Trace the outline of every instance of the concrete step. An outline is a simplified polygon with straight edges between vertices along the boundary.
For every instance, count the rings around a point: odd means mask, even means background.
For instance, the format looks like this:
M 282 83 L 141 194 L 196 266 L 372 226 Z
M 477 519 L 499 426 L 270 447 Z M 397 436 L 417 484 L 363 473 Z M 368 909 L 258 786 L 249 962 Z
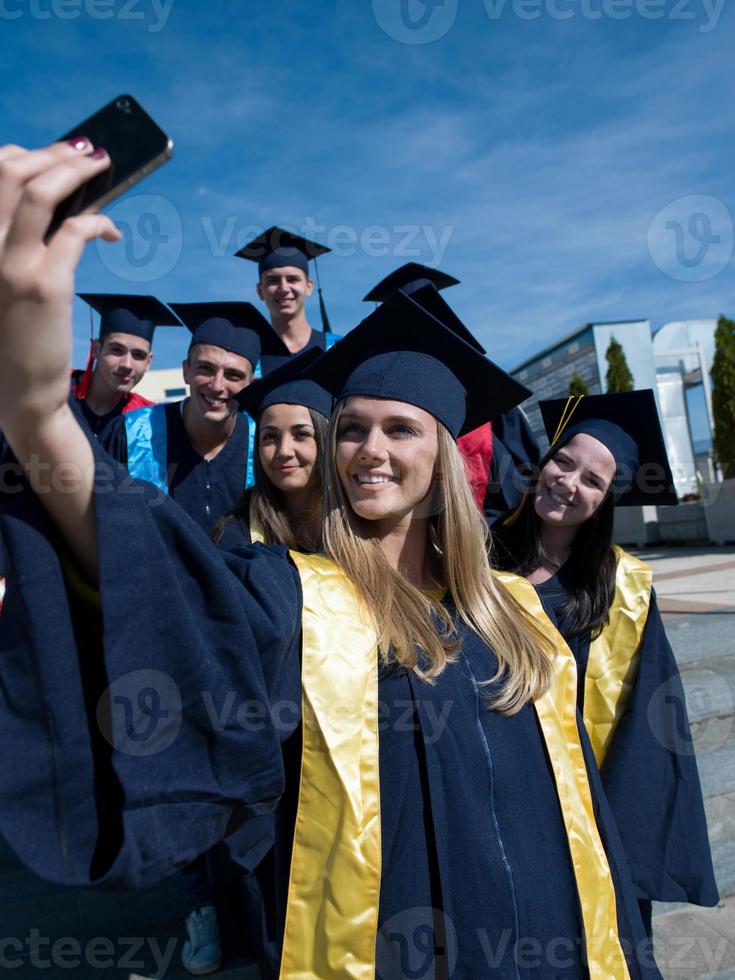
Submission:
M 711 658 L 694 662 L 681 667 L 681 677 L 684 689 L 689 717 L 692 723 L 713 718 L 728 718 L 735 728 L 735 659 L 735 654 L 718 658 Z
M 730 724 L 731 719 L 725 719 L 728 728 L 713 727 L 714 723 L 705 723 L 705 727 L 693 726 L 693 733 L 696 755 L 703 795 L 706 798 L 735 793 L 735 726 Z M 722 745 L 720 741 L 723 736 L 728 736 Z M 708 746 L 713 743 L 713 747 Z
M 706 629 L 701 629 L 703 617 L 691 616 L 672 616 L 665 619 L 665 629 L 676 659 L 681 669 L 687 664 L 703 660 L 725 658 L 735 655 L 735 636 L 732 613 L 712 613 L 706 615 Z
M 658 966 L 666 980 L 724 980 L 735 973 L 735 896 L 726 899 L 713 909 L 702 909 L 691 906 L 685 906 L 657 916 L 654 921 L 654 945 Z

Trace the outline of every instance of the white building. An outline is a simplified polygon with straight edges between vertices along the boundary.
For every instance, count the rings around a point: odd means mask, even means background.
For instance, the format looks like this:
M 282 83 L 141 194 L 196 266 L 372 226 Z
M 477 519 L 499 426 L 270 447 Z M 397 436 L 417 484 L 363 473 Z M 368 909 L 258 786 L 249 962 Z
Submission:
M 135 393 L 157 403 L 176 401 L 188 396 L 188 387 L 184 382 L 181 368 L 153 370 L 149 370 L 135 389 Z

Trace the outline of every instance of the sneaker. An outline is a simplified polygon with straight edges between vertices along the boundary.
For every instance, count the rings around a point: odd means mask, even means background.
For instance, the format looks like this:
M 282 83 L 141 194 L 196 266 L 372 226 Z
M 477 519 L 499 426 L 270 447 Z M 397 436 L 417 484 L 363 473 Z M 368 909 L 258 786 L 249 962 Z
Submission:
M 191 912 L 185 919 L 186 937 L 182 953 L 182 965 L 190 973 L 197 976 L 209 974 L 218 970 L 222 963 L 222 952 L 220 944 L 215 906 L 208 905 Z

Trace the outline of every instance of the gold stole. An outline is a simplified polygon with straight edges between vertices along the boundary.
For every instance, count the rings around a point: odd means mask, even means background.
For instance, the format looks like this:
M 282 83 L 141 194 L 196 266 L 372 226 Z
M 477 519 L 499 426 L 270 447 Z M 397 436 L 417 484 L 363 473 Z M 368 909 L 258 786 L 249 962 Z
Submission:
M 618 558 L 614 598 L 609 614 L 609 621 L 599 636 L 590 643 L 588 667 L 585 675 L 583 716 L 598 766 L 602 764 L 618 723 L 625 710 L 638 674 L 640 655 L 640 645 L 649 610 L 652 584 L 652 570 L 643 562 L 616 546 L 614 550 Z
M 255 512 L 255 511 L 252 499 L 249 504 L 249 527 L 251 543 L 259 542 L 260 543 L 264 543 L 264 531 L 261 523 Z
M 302 764 L 280 976 L 281 980 L 374 980 L 381 865 L 378 705 L 377 634 L 352 584 L 328 558 L 290 552 L 301 578 L 303 597 L 302 634 Z M 588 781 L 576 725 L 576 666 L 571 653 L 549 621 L 531 584 L 515 576 L 502 576 L 503 585 L 538 619 L 557 649 L 555 679 L 548 693 L 535 705 L 555 777 L 579 894 L 591 980 L 630 980 L 618 936 L 614 887 L 594 818 Z

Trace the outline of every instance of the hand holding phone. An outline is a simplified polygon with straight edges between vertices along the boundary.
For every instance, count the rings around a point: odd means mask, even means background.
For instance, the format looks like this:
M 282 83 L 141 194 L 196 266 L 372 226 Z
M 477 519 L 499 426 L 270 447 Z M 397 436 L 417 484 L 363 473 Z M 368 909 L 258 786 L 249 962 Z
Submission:
M 131 95 L 120 95 L 93 115 L 65 133 L 59 140 L 67 142 L 76 137 L 85 137 L 96 147 L 103 147 L 107 152 L 111 161 L 109 168 L 85 184 L 63 201 L 56 209 L 46 234 L 47 241 L 65 219 L 73 215 L 98 210 L 111 202 L 171 158 L 173 151 L 173 142 Z

